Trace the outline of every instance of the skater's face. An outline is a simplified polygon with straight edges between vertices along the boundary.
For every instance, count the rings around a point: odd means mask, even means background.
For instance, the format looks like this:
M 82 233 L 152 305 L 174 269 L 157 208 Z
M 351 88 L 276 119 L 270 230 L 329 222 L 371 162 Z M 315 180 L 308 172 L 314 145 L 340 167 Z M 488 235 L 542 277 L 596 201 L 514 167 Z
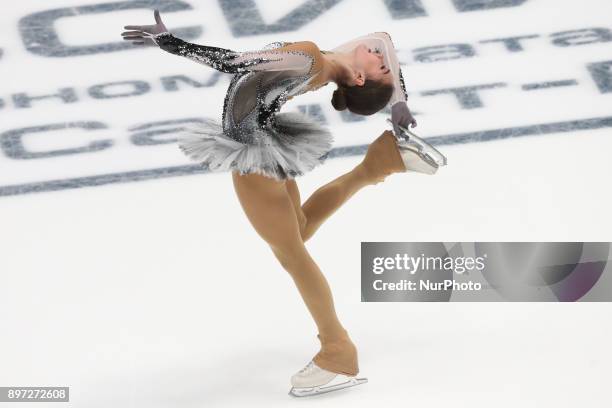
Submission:
M 392 79 L 389 67 L 385 65 L 384 57 L 381 51 L 375 48 L 371 48 L 364 44 L 359 44 L 354 50 L 355 66 L 357 69 L 359 75 L 360 72 L 363 80 L 356 79 L 357 85 L 362 85 L 363 81 L 368 80 L 384 83 L 391 83 Z

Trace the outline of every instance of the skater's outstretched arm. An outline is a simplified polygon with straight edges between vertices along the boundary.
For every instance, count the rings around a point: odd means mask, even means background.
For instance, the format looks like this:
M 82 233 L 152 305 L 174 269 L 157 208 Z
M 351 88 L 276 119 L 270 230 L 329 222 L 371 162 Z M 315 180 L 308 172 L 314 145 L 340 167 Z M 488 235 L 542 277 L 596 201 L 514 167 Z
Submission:
M 194 61 L 208 66 L 225 73 L 236 73 L 246 71 L 277 71 L 292 70 L 308 72 L 314 60 L 307 53 L 291 51 L 285 47 L 243 52 L 217 47 L 190 43 L 176 37 L 170 33 L 162 21 L 158 10 L 154 10 L 156 25 L 139 26 L 129 25 L 123 28 L 133 31 L 127 31 L 121 34 L 125 40 L 133 41 L 137 45 L 153 44 L 170 53 L 188 58 Z
M 302 53 L 295 53 L 285 49 L 259 50 L 241 52 L 217 47 L 202 45 L 186 42 L 167 32 L 156 35 L 154 39 L 160 48 L 173 54 L 183 56 L 195 61 L 209 66 L 219 71 L 227 73 L 236 73 L 246 71 L 289 71 L 294 70 L 307 72 L 313 61 L 309 56 Z

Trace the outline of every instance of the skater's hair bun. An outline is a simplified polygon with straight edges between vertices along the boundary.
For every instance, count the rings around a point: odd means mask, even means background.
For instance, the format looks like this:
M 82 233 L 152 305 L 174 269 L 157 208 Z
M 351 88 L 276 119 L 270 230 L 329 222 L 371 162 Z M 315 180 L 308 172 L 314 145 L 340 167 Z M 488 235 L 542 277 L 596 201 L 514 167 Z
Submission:
M 366 79 L 363 86 L 350 86 L 338 85 L 338 89 L 334 91 L 331 102 L 334 108 L 339 111 L 347 109 L 353 113 L 363 115 L 371 115 L 383 109 L 388 103 L 394 91 L 393 85 Z
M 343 87 L 338 87 L 333 93 L 332 100 L 331 102 L 333 106 L 336 110 L 341 111 L 345 110 L 347 107 L 347 103 L 345 95 L 343 89 Z

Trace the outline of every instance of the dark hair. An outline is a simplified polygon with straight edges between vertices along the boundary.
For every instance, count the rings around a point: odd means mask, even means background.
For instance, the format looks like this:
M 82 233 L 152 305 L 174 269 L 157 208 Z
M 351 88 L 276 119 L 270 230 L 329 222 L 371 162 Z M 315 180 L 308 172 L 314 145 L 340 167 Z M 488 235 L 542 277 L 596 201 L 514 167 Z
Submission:
M 363 115 L 371 115 L 379 111 L 385 107 L 389 101 L 393 93 L 394 88 L 391 84 L 387 84 L 380 82 L 366 79 L 363 86 L 349 86 L 339 85 L 333 94 L 331 103 L 336 110 L 341 111 L 347 109 L 353 113 Z

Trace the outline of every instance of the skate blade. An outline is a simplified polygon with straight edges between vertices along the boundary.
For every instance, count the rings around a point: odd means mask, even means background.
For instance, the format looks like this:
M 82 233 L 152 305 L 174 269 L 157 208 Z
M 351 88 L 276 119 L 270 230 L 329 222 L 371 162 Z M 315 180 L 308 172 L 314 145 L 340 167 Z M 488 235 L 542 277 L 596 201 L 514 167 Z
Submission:
M 404 126 L 398 125 L 399 129 L 405 134 L 409 136 L 407 139 L 413 143 L 413 144 L 425 158 L 427 161 L 439 167 L 447 165 L 447 160 L 445 156 L 439 151 L 434 147 Z M 387 119 L 388 122 L 392 123 L 391 119 Z
M 339 383 L 333 384 L 328 384 L 320 386 L 299 388 L 292 387 L 288 394 L 297 397 L 302 397 L 323 394 L 329 392 L 351 387 L 362 384 L 368 382 L 368 379 L 364 377 L 356 378 L 358 377 L 351 377 Z

